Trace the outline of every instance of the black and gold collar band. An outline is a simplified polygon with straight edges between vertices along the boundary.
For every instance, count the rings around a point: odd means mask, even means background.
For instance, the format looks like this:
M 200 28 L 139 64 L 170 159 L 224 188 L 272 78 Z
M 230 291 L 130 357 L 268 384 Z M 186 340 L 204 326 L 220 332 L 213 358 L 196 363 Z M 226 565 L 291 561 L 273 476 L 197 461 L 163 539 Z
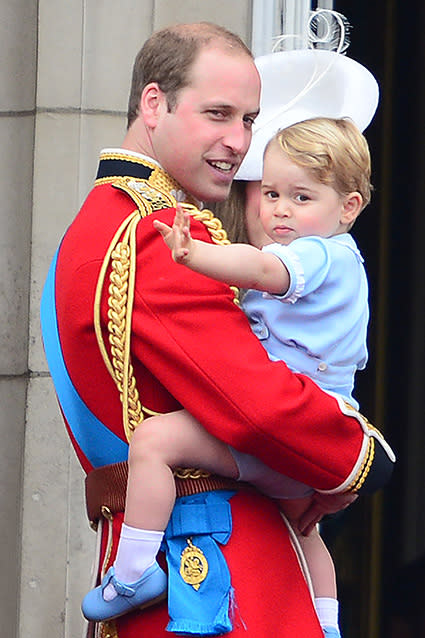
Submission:
M 113 150 L 101 151 L 99 165 L 96 180 L 114 177 L 131 177 L 141 179 L 149 179 L 154 169 L 158 169 L 158 166 L 144 158 L 122 152 Z
M 127 151 L 123 149 L 106 149 L 101 152 L 98 170 L 96 177 L 96 184 L 115 181 L 124 178 L 131 178 L 137 180 L 145 180 L 152 184 L 158 185 L 172 195 L 178 202 L 187 202 L 199 207 L 200 203 L 192 197 L 186 194 L 179 183 L 166 172 L 162 169 L 160 165 L 153 160 L 145 156 Z

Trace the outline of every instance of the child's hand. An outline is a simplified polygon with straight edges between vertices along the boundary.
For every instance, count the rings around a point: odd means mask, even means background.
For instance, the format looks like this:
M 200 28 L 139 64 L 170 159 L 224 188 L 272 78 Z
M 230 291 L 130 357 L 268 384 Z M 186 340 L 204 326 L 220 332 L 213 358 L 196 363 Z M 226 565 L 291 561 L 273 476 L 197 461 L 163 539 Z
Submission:
M 193 241 L 190 235 L 190 214 L 183 211 L 179 203 L 176 208 L 176 213 L 172 227 L 158 220 L 154 220 L 153 224 L 155 228 L 161 235 L 168 248 L 171 250 L 173 259 L 178 263 L 183 263 L 188 260 Z

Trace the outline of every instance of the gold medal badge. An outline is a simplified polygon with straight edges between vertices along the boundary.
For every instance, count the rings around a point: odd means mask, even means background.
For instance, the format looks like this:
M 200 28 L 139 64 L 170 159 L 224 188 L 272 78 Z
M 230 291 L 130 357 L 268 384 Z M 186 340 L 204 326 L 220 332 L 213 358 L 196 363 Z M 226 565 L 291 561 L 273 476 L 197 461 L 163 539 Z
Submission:
M 200 585 L 206 578 L 208 571 L 208 562 L 202 550 L 193 544 L 191 538 L 187 538 L 187 542 L 188 546 L 181 553 L 180 574 L 185 583 L 190 584 L 195 590 L 199 589 Z

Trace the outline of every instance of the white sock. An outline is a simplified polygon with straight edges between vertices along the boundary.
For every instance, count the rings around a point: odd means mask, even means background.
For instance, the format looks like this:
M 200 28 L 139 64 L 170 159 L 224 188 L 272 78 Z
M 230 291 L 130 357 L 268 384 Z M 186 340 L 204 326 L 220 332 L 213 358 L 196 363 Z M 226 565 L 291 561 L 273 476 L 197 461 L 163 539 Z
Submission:
M 120 582 L 127 584 L 133 583 L 140 579 L 143 573 L 154 563 L 161 544 L 164 533 L 163 531 L 147 530 L 140 529 L 128 526 L 123 522 L 116 558 L 114 563 L 115 575 Z M 105 589 L 103 593 L 104 599 L 108 601 L 116 597 L 116 591 L 111 583 Z
M 314 602 L 317 615 L 320 623 L 322 627 L 333 627 L 339 630 L 338 619 L 338 600 L 333 598 L 323 597 L 315 598 Z

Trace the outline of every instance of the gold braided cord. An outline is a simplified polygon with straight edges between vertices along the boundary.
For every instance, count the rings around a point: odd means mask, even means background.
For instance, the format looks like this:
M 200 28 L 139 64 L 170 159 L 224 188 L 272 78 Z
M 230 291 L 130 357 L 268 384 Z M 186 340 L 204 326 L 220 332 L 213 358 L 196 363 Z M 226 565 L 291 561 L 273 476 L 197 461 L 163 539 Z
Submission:
M 130 351 L 132 320 L 132 314 L 134 298 L 136 262 L 136 242 L 135 233 L 140 218 L 133 218 L 130 222 L 126 232 L 111 255 L 112 259 L 109 292 L 108 329 L 116 381 L 118 387 L 123 408 L 123 424 L 127 439 L 130 440 L 133 431 L 144 419 L 131 361 Z
M 224 229 L 220 220 L 214 216 L 212 212 L 208 209 L 199 210 L 197 207 L 187 203 L 182 203 L 181 207 L 195 219 L 203 222 L 208 229 L 215 244 L 227 245 L 231 243 L 227 237 L 227 233 Z
M 380 439 L 385 440 L 379 429 L 374 426 L 364 415 L 359 412 L 348 402 L 344 401 L 347 411 L 342 413 L 349 415 L 354 415 L 360 422 L 363 425 L 365 433 L 367 429 L 368 443 L 367 450 L 362 462 L 361 466 L 354 479 L 350 484 L 347 491 L 358 492 L 364 483 L 369 473 L 375 457 L 375 436 L 369 434 L 374 432 L 378 435 Z
M 230 245 L 231 243 L 227 236 L 226 232 L 222 225 L 221 221 L 208 209 L 199 210 L 197 207 L 187 203 L 182 203 L 181 207 L 195 219 L 202 222 L 207 228 L 211 236 L 214 243 L 222 245 Z M 229 286 L 234 295 L 234 302 L 236 305 L 240 305 L 239 294 L 239 288 L 235 286 Z
M 179 467 L 174 469 L 173 472 L 174 476 L 180 479 L 197 479 L 209 477 L 211 474 L 208 472 L 200 469 L 190 468 L 183 468 Z
M 149 416 L 158 416 L 162 413 L 160 413 L 156 411 L 151 410 L 145 406 L 142 406 L 142 409 L 144 413 Z
M 363 472 L 361 476 L 359 477 L 355 491 L 359 491 L 366 479 L 368 475 L 374 459 L 375 455 L 375 439 L 372 437 L 370 437 L 370 448 L 369 452 L 368 459 Z
M 353 492 L 358 492 L 362 486 L 366 479 L 368 475 L 374 458 L 375 452 L 375 442 L 373 437 L 369 437 L 368 448 L 367 453 L 364 459 L 361 467 L 355 478 L 346 491 Z
M 100 271 L 96 289 L 94 307 L 94 325 L 96 337 L 101 354 L 105 364 L 111 376 L 115 380 L 115 372 L 111 363 L 110 362 L 108 353 L 104 343 L 101 326 L 100 314 L 101 310 L 101 299 L 107 270 L 110 263 L 111 255 L 117 244 L 120 236 L 133 217 L 139 216 L 139 211 L 135 210 L 129 217 L 125 219 L 116 232 L 108 248 Z
M 102 266 L 95 295 L 95 330 L 98 343 L 105 364 L 116 384 L 119 391 L 122 405 L 123 425 L 128 442 L 134 430 L 144 419 L 130 355 L 131 331 L 131 321 L 134 297 L 136 262 L 136 231 L 137 225 L 141 218 L 138 209 L 127 218 L 115 235 L 109 247 Z M 100 321 L 100 302 L 108 265 L 111 264 L 108 304 L 108 330 L 111 349 L 111 362 L 103 339 Z M 118 241 L 123 232 L 122 240 Z

